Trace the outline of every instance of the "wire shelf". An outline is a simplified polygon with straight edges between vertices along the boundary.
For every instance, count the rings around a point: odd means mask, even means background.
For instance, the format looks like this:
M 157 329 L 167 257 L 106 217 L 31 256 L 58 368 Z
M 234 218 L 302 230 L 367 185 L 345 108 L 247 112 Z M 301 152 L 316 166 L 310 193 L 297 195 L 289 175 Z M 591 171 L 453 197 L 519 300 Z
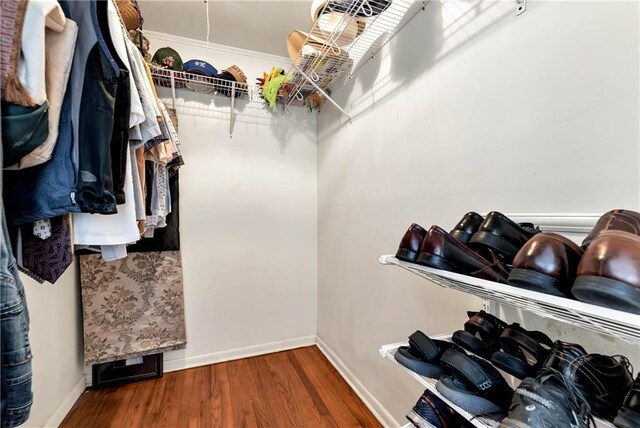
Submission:
M 266 103 L 262 96 L 262 89 L 260 86 L 228 80 L 217 77 L 212 77 L 196 74 L 166 69 L 150 65 L 153 81 L 157 86 L 173 89 L 181 89 L 185 88 L 196 92 L 210 94 L 216 94 L 228 97 L 234 97 L 238 99 L 244 99 L 251 102 Z
M 437 380 L 419 375 L 398 363 L 395 359 L 395 354 L 400 346 L 408 346 L 407 342 L 392 343 L 394 344 L 383 345 L 379 350 L 381 356 L 388 359 L 401 368 L 410 376 L 416 380 L 427 389 L 443 400 L 454 410 L 473 425 L 480 428 L 494 428 L 499 426 L 499 421 L 494 420 L 487 417 L 477 416 L 470 413 L 462 409 L 450 401 L 439 392 L 435 387 Z M 598 418 L 594 418 L 596 423 L 596 428 L 615 428 L 613 424 L 608 421 Z M 508 374 L 501 372 L 509 384 L 513 388 L 519 384 L 520 380 Z M 431 339 L 451 341 L 451 335 L 441 335 L 439 336 L 431 336 Z
M 319 14 L 320 18 L 332 12 L 332 17 L 339 17 L 329 23 L 318 18 L 298 50 L 288 74 L 289 78 L 284 88 L 284 103 L 285 107 L 295 102 L 299 102 L 316 92 L 327 95 L 327 99 L 346 114 L 330 97 L 331 93 L 343 85 L 349 79 L 385 44 L 431 0 L 329 0 Z
M 450 288 L 534 313 L 542 317 L 549 318 L 583 328 L 591 331 L 616 337 L 632 344 L 640 343 L 640 315 L 633 314 L 573 300 L 532 291 L 449 272 L 402 261 L 391 255 L 385 255 L 380 258 L 380 264 L 399 266 L 432 282 L 444 288 Z
M 410 376 L 416 380 L 432 393 L 440 398 L 448 405 L 465 419 L 470 422 L 473 426 L 480 428 L 494 428 L 499 426 L 499 421 L 495 421 L 491 419 L 474 415 L 464 410 L 443 396 L 436 388 L 437 379 L 428 378 L 420 375 L 399 364 L 395 359 L 395 353 L 400 346 L 406 346 L 407 342 L 402 342 L 382 346 L 379 351 L 381 356 L 388 359 L 401 368 Z M 440 337 L 434 336 L 433 339 L 443 340 L 447 337 Z

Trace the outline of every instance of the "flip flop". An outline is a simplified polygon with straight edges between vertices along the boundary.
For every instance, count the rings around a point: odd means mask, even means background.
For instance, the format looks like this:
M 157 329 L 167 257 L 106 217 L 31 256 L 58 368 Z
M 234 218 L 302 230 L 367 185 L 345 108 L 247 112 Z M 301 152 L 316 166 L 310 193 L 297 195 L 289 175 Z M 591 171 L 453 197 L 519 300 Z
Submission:
M 444 370 L 439 364 L 440 358 L 445 351 L 449 349 L 460 349 L 457 345 L 444 341 L 431 339 L 422 332 L 418 330 L 409 337 L 409 346 L 402 346 L 398 348 L 394 356 L 398 363 L 420 375 L 432 378 L 437 379 L 444 374 Z
M 464 325 L 464 330 L 460 330 L 455 332 L 452 337 L 452 341 L 467 350 L 486 359 L 490 359 L 493 353 L 500 350 L 500 344 L 499 339 L 507 324 L 498 318 L 482 310 L 478 312 L 468 312 L 469 319 Z
M 449 374 L 442 376 L 436 385 L 436 389 L 445 397 L 453 402 L 463 409 L 473 414 L 478 415 L 494 413 L 506 413 L 509 408 L 514 392 L 497 370 L 488 361 L 453 350 L 447 350 L 441 358 L 441 364 Z
M 491 358 L 491 362 L 498 368 L 520 379 L 528 377 L 534 377 L 542 367 L 553 346 L 552 340 L 545 334 L 539 331 L 528 331 L 520 326 L 518 323 L 514 323 L 505 329 L 501 335 L 499 340 L 500 344 L 500 351 L 495 352 Z

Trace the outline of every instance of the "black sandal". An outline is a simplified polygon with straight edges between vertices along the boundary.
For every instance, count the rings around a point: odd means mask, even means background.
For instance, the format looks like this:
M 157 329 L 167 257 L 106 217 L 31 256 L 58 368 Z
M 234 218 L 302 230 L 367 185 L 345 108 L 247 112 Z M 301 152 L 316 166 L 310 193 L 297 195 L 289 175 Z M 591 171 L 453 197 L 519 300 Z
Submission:
M 398 363 L 420 375 L 432 378 L 437 379 L 444 374 L 444 370 L 440 364 L 440 359 L 444 352 L 449 349 L 461 350 L 458 346 L 450 342 L 431 339 L 422 332 L 418 330 L 409 337 L 409 346 L 402 346 L 398 348 L 394 356 Z
M 498 318 L 482 310 L 478 312 L 468 312 L 469 319 L 464 325 L 464 330 L 460 330 L 455 332 L 452 337 L 452 341 L 467 350 L 486 359 L 490 359 L 493 353 L 500 350 L 500 344 L 499 339 L 507 324 Z
M 517 322 L 505 328 L 499 340 L 501 350 L 494 353 L 491 358 L 491 362 L 498 368 L 520 379 L 528 377 L 534 377 L 542 367 L 546 359 L 549 355 L 553 346 L 552 340 L 545 334 L 539 331 L 528 331 L 521 327 Z
M 436 389 L 445 397 L 463 409 L 475 415 L 498 413 L 506 413 L 510 405 L 514 393 L 500 373 L 488 361 L 453 350 L 447 350 L 441 358 L 441 364 L 449 374 L 442 376 L 436 385 Z

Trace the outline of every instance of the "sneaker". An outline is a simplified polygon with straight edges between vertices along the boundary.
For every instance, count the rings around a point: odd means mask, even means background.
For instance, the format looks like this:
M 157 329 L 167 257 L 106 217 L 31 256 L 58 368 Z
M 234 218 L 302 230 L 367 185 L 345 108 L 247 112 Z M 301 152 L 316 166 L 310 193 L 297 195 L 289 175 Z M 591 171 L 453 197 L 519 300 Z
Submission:
M 543 369 L 536 378 L 526 378 L 516 389 L 508 416 L 501 423 L 500 428 L 529 428 L 533 427 L 556 428 L 582 428 L 596 426 L 590 412 L 590 406 L 580 392 L 572 383 L 567 381 L 558 371 L 551 369 Z
M 415 426 L 419 428 L 457 428 L 462 426 L 463 421 L 460 415 L 456 412 L 437 396 L 428 390 L 425 390 L 423 394 L 419 399 L 413 408 L 406 416 L 409 421 Z

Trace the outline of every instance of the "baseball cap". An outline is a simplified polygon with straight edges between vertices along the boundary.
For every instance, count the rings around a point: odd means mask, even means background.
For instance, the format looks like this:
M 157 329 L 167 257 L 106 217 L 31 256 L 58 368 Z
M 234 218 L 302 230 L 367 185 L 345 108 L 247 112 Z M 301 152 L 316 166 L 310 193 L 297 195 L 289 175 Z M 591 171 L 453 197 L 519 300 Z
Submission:
M 214 77 L 218 75 L 217 69 L 207 62 L 199 59 L 192 59 L 184 63 L 184 72 L 201 75 L 209 77 Z
M 183 71 L 183 62 L 179 54 L 175 50 L 170 47 L 164 47 L 157 50 L 154 55 L 152 59 L 153 62 L 161 66 L 161 67 L 171 69 L 177 71 Z
M 246 76 L 242 70 L 236 65 L 230 66 L 217 76 L 218 79 L 223 80 L 230 81 L 228 82 L 234 81 L 241 84 L 236 89 L 236 94 L 241 94 L 246 92 L 246 88 L 245 85 L 247 81 Z M 226 84 L 222 82 L 216 88 L 219 93 L 231 97 L 231 84 Z

